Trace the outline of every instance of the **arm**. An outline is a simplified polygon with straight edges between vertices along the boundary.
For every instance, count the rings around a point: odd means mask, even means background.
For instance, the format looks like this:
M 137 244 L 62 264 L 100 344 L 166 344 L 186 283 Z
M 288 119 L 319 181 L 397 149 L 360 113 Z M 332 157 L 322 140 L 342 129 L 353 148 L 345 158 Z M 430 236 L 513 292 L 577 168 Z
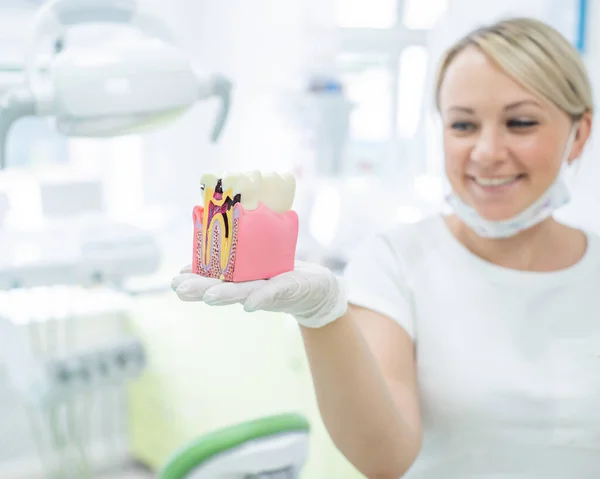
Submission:
M 329 270 L 318 265 L 297 262 L 295 270 L 281 274 L 265 281 L 227 283 L 184 273 L 173 279 L 172 287 L 183 301 L 201 301 L 214 306 L 241 303 L 248 312 L 259 310 L 290 313 L 300 324 L 321 412 L 326 426 L 336 445 L 352 464 L 370 479 L 398 479 L 413 463 L 420 449 L 421 429 L 417 395 L 413 341 L 415 327 L 407 268 L 388 240 L 377 236 L 359 249 L 345 271 L 347 289 Z M 355 306 L 348 308 L 348 297 Z
M 413 342 L 404 330 L 387 317 L 363 308 L 351 307 L 344 316 L 322 328 L 302 328 L 302 334 L 309 361 L 321 414 L 327 429 L 337 447 L 356 468 L 370 479 L 398 479 L 409 469 L 419 452 L 421 440 L 421 427 L 416 381 Z

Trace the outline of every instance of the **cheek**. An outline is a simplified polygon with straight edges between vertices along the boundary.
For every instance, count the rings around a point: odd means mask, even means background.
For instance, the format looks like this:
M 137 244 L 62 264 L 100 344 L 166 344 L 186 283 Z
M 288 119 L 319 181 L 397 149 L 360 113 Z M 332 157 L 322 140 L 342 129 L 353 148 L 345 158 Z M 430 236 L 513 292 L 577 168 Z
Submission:
M 560 159 L 556 153 L 559 149 L 555 138 L 539 135 L 516 140 L 513 144 L 512 152 L 519 162 L 526 170 L 535 181 L 536 177 L 554 176 L 560 167 Z
M 462 176 L 466 165 L 469 159 L 469 154 L 471 147 L 465 139 L 456 138 L 449 135 L 444 135 L 444 155 L 446 171 L 449 176 Z

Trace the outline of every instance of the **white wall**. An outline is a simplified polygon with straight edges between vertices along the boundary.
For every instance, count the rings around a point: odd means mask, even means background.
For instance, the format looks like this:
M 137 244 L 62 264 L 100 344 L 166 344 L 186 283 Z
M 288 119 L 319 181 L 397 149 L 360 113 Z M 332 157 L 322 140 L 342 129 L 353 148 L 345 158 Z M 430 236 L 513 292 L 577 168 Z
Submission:
M 3 466 L 6 462 L 35 454 L 35 444 L 26 411 L 18 396 L 10 389 L 4 367 L 0 360 L 0 477 Z M 15 65 L 22 61 L 25 36 L 25 26 L 29 20 L 32 10 L 19 8 L 13 4 L 0 9 L 0 70 L 9 65 Z M 0 77 L 0 90 L 12 85 L 14 81 L 20 79 L 17 75 L 2 73 Z
M 600 234 L 600 189 L 598 185 L 600 181 L 600 126 L 597 113 L 595 123 L 592 132 L 592 136 L 583 156 L 580 169 L 576 176 L 576 181 L 574 185 L 574 200 L 570 206 L 565 209 L 565 219 L 587 227 Z M 596 113 L 600 102 L 600 31 L 596 27 L 600 21 L 600 3 L 596 1 L 587 1 L 589 5 L 586 48 L 584 56 L 592 84 Z
M 210 1 L 172 0 L 164 12 L 175 27 L 182 45 L 205 71 L 221 72 L 231 78 L 235 84 L 231 115 L 221 142 L 216 145 L 210 144 L 208 138 L 217 105 L 212 102 L 202 103 L 174 127 L 147 137 L 145 156 L 145 193 L 148 204 L 171 204 L 188 214 L 192 206 L 199 201 L 199 178 L 204 171 L 263 169 L 289 170 L 296 158 L 301 137 L 289 109 L 291 99 L 303 84 L 310 69 L 331 63 L 333 46 L 327 32 L 318 35 L 307 31 L 310 25 L 327 25 L 329 1 L 278 0 L 234 0 Z
M 143 192 L 145 205 L 166 208 L 169 227 L 162 229 L 161 243 L 163 247 L 165 271 L 172 273 L 189 262 L 192 229 L 191 214 L 193 206 L 201 203 L 199 181 L 202 173 L 256 169 L 289 171 L 296 165 L 311 161 L 303 129 L 295 112 L 301 101 L 300 93 L 305 86 L 309 73 L 331 69 L 336 46 L 332 30 L 333 0 L 222 0 L 218 2 L 207 0 L 171 0 L 159 4 L 167 21 L 174 27 L 181 45 L 194 59 L 199 68 L 207 72 L 219 72 L 231 78 L 234 84 L 231 114 L 220 143 L 211 145 L 209 137 L 218 105 L 216 100 L 200 103 L 174 125 L 145 137 L 143 156 Z
M 295 126 L 290 104 L 281 100 L 296 97 L 291 92 L 299 92 L 309 71 L 329 67 L 333 57 L 334 46 L 330 31 L 332 12 L 330 1 L 304 0 L 221 0 L 217 2 L 209 0 L 162 0 L 146 3 L 158 10 L 174 28 L 182 47 L 193 56 L 200 68 L 207 72 L 220 72 L 230 77 L 235 84 L 232 114 L 220 143 L 215 145 L 209 143 L 209 136 L 217 104 L 211 101 L 199 105 L 174 126 L 144 138 L 142 164 L 143 174 L 142 186 L 145 206 L 167 206 L 180 216 L 184 224 L 182 233 L 175 233 L 176 241 L 165 248 L 165 255 L 185 258 L 187 264 L 191 232 L 191 209 L 200 202 L 199 181 L 202 172 L 229 169 L 287 169 L 300 160 L 301 128 Z M 7 460 L 30 457 L 35 451 L 25 412 L 18 398 L 10 392 L 0 369 L 0 464 Z M 0 65 L 19 63 L 22 59 L 22 47 L 32 11 L 16 8 L 11 10 L 0 9 Z M 133 167 L 116 168 L 114 163 L 104 161 L 111 152 L 112 145 L 100 144 L 93 147 L 92 159 L 97 160 L 102 171 L 109 169 L 121 179 L 139 164 L 136 157 Z M 122 165 L 131 164 L 131 159 L 123 153 Z M 84 158 L 90 160 L 89 151 Z M 310 27 L 321 28 L 314 32 Z

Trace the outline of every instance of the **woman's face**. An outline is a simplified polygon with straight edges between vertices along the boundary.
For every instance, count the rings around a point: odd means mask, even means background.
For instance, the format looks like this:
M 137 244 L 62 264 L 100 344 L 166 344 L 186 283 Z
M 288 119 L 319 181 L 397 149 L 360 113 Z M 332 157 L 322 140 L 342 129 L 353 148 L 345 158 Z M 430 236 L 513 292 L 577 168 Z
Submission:
M 507 219 L 519 213 L 541 196 L 555 179 L 560 169 L 572 124 L 568 115 L 554 105 L 542 100 L 528 91 L 501 70 L 476 47 L 468 47 L 456 56 L 448 68 L 440 92 L 440 106 L 444 128 L 444 149 L 447 175 L 455 193 L 483 217 L 492 220 Z M 569 158 L 577 156 L 583 146 L 578 135 Z

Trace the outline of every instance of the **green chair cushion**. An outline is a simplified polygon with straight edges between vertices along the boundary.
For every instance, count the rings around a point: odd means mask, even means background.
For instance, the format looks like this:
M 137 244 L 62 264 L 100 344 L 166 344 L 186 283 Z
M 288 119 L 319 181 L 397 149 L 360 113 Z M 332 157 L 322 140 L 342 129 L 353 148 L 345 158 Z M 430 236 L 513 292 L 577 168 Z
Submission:
M 161 471 L 159 475 L 159 479 L 182 479 L 201 464 L 218 455 L 236 448 L 247 442 L 287 432 L 310 431 L 310 426 L 306 418 L 298 414 L 288 413 L 258 419 L 231 426 L 205 435 L 175 452 Z

